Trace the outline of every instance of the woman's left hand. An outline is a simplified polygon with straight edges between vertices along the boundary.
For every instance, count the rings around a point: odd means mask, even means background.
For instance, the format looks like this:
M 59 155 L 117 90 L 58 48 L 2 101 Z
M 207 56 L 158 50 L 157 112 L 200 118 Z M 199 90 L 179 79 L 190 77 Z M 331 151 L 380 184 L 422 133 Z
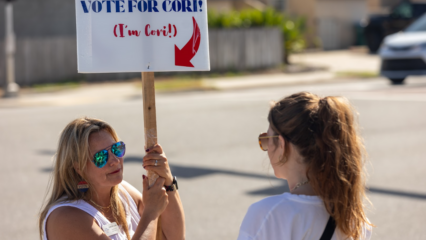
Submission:
M 165 179 L 165 186 L 169 186 L 172 185 L 173 181 L 173 177 L 169 166 L 167 158 L 162 148 L 159 144 L 158 144 L 153 147 L 147 150 L 146 149 L 147 153 L 144 157 L 143 160 L 143 167 L 148 171 L 152 171 L 161 177 Z

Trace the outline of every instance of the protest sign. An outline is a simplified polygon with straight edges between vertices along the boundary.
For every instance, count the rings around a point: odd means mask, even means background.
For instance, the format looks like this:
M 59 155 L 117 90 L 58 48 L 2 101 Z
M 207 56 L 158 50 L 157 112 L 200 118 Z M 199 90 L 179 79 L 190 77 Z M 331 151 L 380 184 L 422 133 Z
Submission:
M 210 71 L 208 40 L 207 13 L 207 5 L 206 0 L 76 0 L 77 43 L 78 55 L 78 72 L 83 73 L 135 72 L 182 71 Z

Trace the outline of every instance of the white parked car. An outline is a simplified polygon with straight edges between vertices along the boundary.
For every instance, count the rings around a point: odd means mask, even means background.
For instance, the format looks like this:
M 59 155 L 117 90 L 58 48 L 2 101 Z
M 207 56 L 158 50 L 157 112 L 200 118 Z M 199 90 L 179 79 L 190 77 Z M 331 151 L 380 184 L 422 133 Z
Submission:
M 405 78 L 411 75 L 426 75 L 426 14 L 425 14 L 406 28 L 404 31 L 390 35 L 385 38 L 379 51 L 379 54 L 381 58 L 381 75 L 390 79 L 393 84 L 402 84 Z

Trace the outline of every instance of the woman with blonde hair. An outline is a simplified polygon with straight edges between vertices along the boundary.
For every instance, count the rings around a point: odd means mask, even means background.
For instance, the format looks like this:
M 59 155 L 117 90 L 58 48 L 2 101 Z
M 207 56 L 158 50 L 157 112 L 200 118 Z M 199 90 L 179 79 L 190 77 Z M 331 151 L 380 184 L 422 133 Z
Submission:
M 162 220 L 162 239 L 184 239 L 184 213 L 177 189 L 176 179 L 172 177 L 166 156 L 159 145 L 147 150 L 142 164 L 146 170 L 154 171 L 160 176 L 153 185 L 149 188 L 147 177 L 143 176 L 143 195 L 135 188 L 123 180 L 123 157 L 125 153 L 125 144 L 120 140 L 112 127 L 104 121 L 91 118 L 79 118 L 69 123 L 62 132 L 57 150 L 53 175 L 53 187 L 47 202 L 40 214 L 39 223 L 40 239 L 45 240 L 87 239 L 94 240 L 155 239 L 157 232 L 157 221 L 160 215 Z
M 328 97 L 322 98 L 307 92 L 301 92 L 287 97 L 272 105 L 268 115 L 269 127 L 267 133 L 260 134 L 259 141 L 261 149 L 267 152 L 276 177 L 287 180 L 290 191 L 276 196 L 271 196 L 251 205 L 241 225 L 239 236 L 238 240 L 269 240 L 334 239 L 371 239 L 371 226 L 365 214 L 363 205 L 365 184 L 363 175 L 364 149 L 361 139 L 358 134 L 352 108 L 347 100 L 341 97 Z

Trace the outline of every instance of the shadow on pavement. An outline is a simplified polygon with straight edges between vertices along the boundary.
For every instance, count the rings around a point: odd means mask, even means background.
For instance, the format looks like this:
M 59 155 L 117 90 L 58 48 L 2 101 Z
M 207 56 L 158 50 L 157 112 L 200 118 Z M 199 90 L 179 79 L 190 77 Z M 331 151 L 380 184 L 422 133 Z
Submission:
M 175 164 L 170 164 L 170 168 L 174 175 L 178 178 L 190 179 L 194 178 L 203 177 L 209 175 L 218 174 L 222 174 L 234 176 L 251 178 L 264 179 L 268 179 L 276 181 L 280 181 L 280 185 L 271 187 L 266 189 L 263 189 L 247 192 L 247 194 L 252 195 L 274 195 L 281 194 L 285 192 L 290 192 L 286 180 L 279 180 L 272 177 L 260 174 L 247 173 L 221 169 L 201 167 L 191 166 L 183 166 Z M 125 163 L 133 162 L 142 163 L 142 157 L 130 156 L 125 158 Z
M 377 188 L 373 187 L 369 187 L 371 188 L 366 188 L 367 194 L 368 192 L 372 193 L 390 195 L 404 197 L 413 198 L 415 199 L 426 200 L 426 194 L 414 193 L 407 192 L 401 191 L 390 190 Z
M 280 181 L 279 186 L 273 186 L 269 188 L 256 190 L 247 192 L 248 195 L 274 195 L 281 194 L 285 192 L 290 192 L 287 181 L 283 180 L 278 180 L 270 176 L 263 175 L 261 174 L 247 173 L 229 170 L 213 168 L 190 166 L 186 166 L 174 164 L 170 164 L 171 170 L 177 178 L 190 179 L 202 177 L 215 174 L 222 174 L 240 177 L 254 178 L 261 179 L 268 179 L 276 181 Z M 367 193 L 380 194 L 417 199 L 426 200 L 426 194 L 408 192 L 372 187 L 368 187 L 370 188 L 366 188 Z M 142 163 L 142 157 L 134 156 L 129 156 L 125 158 L 124 164 L 131 163 Z M 40 171 L 43 172 L 49 173 L 53 170 L 52 167 L 40 168 Z M 40 153 L 46 153 L 49 151 L 40 151 Z
M 284 180 L 279 180 L 270 176 L 259 174 L 247 173 L 228 170 L 211 168 L 191 166 L 192 167 L 174 164 L 170 164 L 171 171 L 177 178 L 190 179 L 202 177 L 215 174 L 224 174 L 234 176 L 252 178 L 273 180 L 274 182 L 279 181 L 281 183 L 277 186 L 273 186 L 269 188 L 265 189 L 261 189 L 253 191 L 247 192 L 247 194 L 252 195 L 274 195 L 281 194 L 285 192 L 290 192 L 286 181 Z M 129 156 L 125 158 L 124 164 L 131 163 L 142 163 L 142 157 L 134 156 Z M 53 171 L 52 167 L 46 167 L 39 170 L 42 172 L 49 173 Z M 49 155 L 54 155 L 49 151 L 39 151 L 40 154 Z

